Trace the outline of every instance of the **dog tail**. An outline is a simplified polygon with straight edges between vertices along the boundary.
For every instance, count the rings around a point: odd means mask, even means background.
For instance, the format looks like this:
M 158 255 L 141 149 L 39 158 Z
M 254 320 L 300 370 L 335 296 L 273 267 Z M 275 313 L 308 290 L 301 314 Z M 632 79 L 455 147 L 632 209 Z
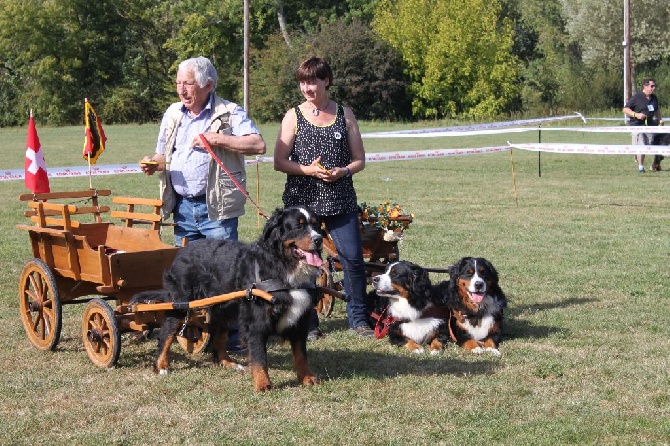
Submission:
M 168 294 L 164 289 L 154 290 L 141 292 L 133 296 L 130 301 L 130 304 L 147 303 L 163 303 L 168 301 Z

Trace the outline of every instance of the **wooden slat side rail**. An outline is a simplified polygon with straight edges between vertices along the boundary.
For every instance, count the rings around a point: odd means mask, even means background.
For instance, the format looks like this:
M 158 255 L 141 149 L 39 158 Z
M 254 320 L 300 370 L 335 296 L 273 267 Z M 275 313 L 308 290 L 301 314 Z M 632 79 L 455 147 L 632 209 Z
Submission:
M 129 220 L 134 220 L 135 223 L 144 223 L 161 222 L 161 219 L 160 215 L 145 213 L 140 213 L 132 211 L 111 211 L 111 217 Z
M 98 212 L 102 213 L 109 212 L 110 208 L 109 206 L 89 207 L 76 207 L 75 205 L 76 211 L 70 211 L 70 215 L 77 214 L 92 214 Z M 61 215 L 63 211 L 59 210 L 45 209 L 42 215 L 48 216 L 52 216 Z M 38 212 L 37 207 L 36 209 L 27 211 L 24 212 L 24 216 L 28 217 L 37 216 Z
M 19 196 L 19 201 L 39 201 L 70 198 L 93 198 L 99 196 L 107 196 L 111 195 L 111 190 L 102 190 L 90 189 L 92 190 L 78 191 L 54 192 L 34 194 L 23 194 Z
M 150 206 L 162 206 L 162 200 L 158 199 L 154 199 L 134 197 L 113 197 L 111 202 L 122 204 L 130 204 Z
M 160 209 L 162 205 L 162 200 L 158 199 L 154 199 L 134 197 L 113 197 L 112 202 L 126 205 L 126 211 L 112 211 L 111 216 L 117 218 L 124 220 L 125 227 L 133 227 L 134 223 L 141 224 L 150 224 L 152 230 L 159 230 L 161 224 Z M 136 212 L 135 206 L 148 206 L 152 207 L 151 213 L 143 212 Z

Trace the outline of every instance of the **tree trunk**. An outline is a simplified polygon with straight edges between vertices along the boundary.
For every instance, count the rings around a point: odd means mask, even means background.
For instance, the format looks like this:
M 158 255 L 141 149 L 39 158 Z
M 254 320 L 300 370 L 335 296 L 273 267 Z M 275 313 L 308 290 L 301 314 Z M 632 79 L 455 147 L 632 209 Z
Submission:
M 284 15 L 283 10 L 283 0 L 276 0 L 277 11 L 277 15 L 280 28 L 283 37 L 288 47 L 292 48 L 291 42 L 286 28 L 286 24 Z

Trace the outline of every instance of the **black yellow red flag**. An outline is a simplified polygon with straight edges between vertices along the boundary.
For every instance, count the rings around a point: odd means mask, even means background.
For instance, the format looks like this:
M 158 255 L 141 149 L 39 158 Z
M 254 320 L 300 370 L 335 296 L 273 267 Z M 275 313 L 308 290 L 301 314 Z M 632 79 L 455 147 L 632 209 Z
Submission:
M 85 138 L 83 152 L 83 158 L 86 160 L 90 160 L 90 164 L 95 164 L 99 156 L 105 149 L 105 144 L 107 139 L 99 119 L 94 109 L 89 102 L 88 99 L 85 99 Z

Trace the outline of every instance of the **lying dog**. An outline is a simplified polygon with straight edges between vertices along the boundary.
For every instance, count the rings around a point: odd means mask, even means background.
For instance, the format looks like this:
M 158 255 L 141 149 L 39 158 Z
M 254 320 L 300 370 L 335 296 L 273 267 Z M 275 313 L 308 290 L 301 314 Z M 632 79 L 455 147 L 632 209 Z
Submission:
M 290 341 L 294 365 L 299 381 L 306 386 L 316 384 L 319 380 L 308 369 L 306 343 L 310 314 L 315 304 L 315 294 L 306 288 L 313 287 L 321 265 L 320 253 L 322 242 L 315 215 L 303 207 L 276 209 L 268 221 L 260 237 L 255 243 L 247 244 L 234 241 L 206 239 L 192 242 L 180 251 L 169 270 L 165 273 L 162 290 L 143 292 L 133 297 L 130 303 L 169 302 L 186 302 L 256 287 L 271 293 L 274 297 L 272 305 L 261 299 L 239 299 L 212 306 L 209 327 L 212 338 L 214 359 L 221 367 L 244 368 L 229 357 L 226 348 L 229 327 L 235 323 L 239 324 L 242 342 L 247 344 L 249 365 L 256 392 L 272 388 L 268 373 L 267 340 L 273 332 Z M 167 311 L 159 331 L 157 358 L 154 369 L 159 374 L 167 373 L 169 366 L 168 351 L 185 316 L 185 311 Z
M 483 258 L 464 257 L 449 268 L 450 279 L 447 293 L 444 302 L 451 310 L 449 325 L 450 336 L 458 345 L 474 353 L 480 353 L 488 351 L 495 355 L 500 355 L 498 348 L 501 341 L 501 334 L 503 318 L 503 311 L 507 303 L 506 297 L 499 285 L 498 273 L 490 262 Z
M 374 291 L 370 296 L 380 314 L 375 331 L 377 338 L 383 337 L 388 332 L 389 340 L 392 344 L 403 346 L 414 353 L 420 353 L 424 351 L 423 345 L 427 346 L 432 355 L 439 353 L 448 339 L 447 324 L 449 313 L 448 307 L 439 305 L 443 300 L 443 296 L 447 291 L 447 281 L 433 286 L 424 268 L 407 261 L 399 261 L 389 265 L 384 273 L 373 277 L 372 284 Z M 379 310 L 388 304 L 384 311 Z M 385 311 L 388 317 L 383 317 Z M 381 303 L 378 298 L 382 298 Z

